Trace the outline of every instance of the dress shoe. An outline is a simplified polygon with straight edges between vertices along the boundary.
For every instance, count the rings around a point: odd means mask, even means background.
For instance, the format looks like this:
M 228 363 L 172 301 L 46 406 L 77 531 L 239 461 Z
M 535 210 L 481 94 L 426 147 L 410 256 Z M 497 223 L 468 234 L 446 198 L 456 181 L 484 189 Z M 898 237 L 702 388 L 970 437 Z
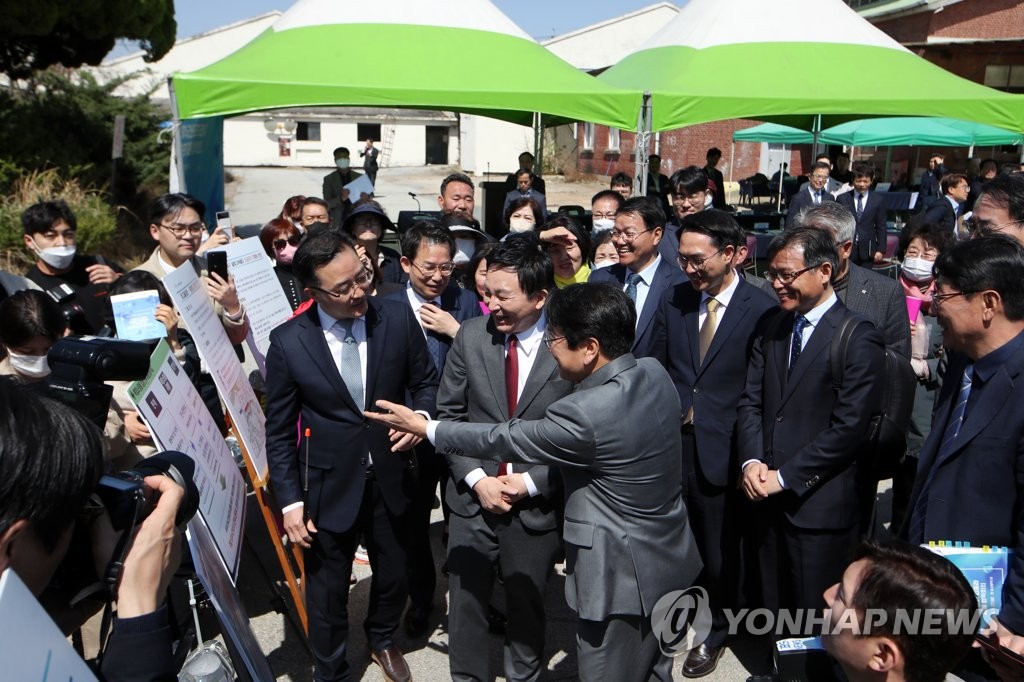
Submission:
M 778 678 L 772 674 L 757 674 L 749 676 L 746 680 L 746 682 L 778 682 Z
M 428 629 L 431 609 L 415 606 L 410 606 L 405 615 L 404 620 L 404 628 L 407 635 L 413 638 L 419 638 L 426 634 Z
M 683 676 L 687 678 L 698 678 L 709 674 L 716 669 L 718 662 L 725 650 L 725 646 L 713 647 L 703 643 L 690 650 L 683 664 Z
M 389 682 L 411 682 L 412 678 L 411 673 L 402 653 L 396 645 L 391 646 L 378 650 L 371 650 L 371 658 L 375 663 L 379 665 L 385 678 Z

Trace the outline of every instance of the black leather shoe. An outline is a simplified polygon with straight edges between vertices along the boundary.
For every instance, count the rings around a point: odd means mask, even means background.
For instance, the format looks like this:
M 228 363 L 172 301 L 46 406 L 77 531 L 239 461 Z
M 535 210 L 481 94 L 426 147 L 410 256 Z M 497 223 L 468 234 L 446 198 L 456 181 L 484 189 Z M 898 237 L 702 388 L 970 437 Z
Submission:
M 703 643 L 689 651 L 683 665 L 683 676 L 687 678 L 698 678 L 709 674 L 716 669 L 718 662 L 725 650 L 725 646 L 713 647 Z
M 371 659 L 379 665 L 385 678 L 389 682 L 411 682 L 412 678 L 411 673 L 402 653 L 396 645 L 391 646 L 378 650 L 371 650 Z
M 414 606 L 410 606 L 405 615 L 404 620 L 404 628 L 407 635 L 413 638 L 419 638 L 426 634 L 428 630 L 431 609 Z

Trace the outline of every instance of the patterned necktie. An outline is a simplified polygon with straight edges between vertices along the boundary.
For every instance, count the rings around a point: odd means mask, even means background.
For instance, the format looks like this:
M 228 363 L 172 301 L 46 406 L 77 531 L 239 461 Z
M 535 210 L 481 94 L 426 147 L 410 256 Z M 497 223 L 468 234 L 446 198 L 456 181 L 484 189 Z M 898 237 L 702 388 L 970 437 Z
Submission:
M 428 330 L 424 330 L 426 334 L 426 339 L 429 353 L 434 363 L 436 369 L 441 373 L 443 363 L 441 343 L 435 332 Z M 440 301 L 436 299 L 428 302 L 440 309 Z
M 508 418 L 512 419 L 517 408 L 518 390 L 518 344 L 517 335 L 509 335 L 508 349 L 505 360 L 505 372 L 506 396 L 508 407 Z M 498 476 L 509 474 L 509 466 L 507 462 L 499 462 Z
M 353 320 L 338 320 L 335 326 L 340 328 L 342 333 L 341 370 L 343 380 L 354 402 L 362 409 L 365 405 L 361 363 L 358 344 L 355 339 L 352 330 Z
M 814 194 L 814 205 L 817 206 L 821 204 L 821 192 L 817 190 Z
M 718 325 L 718 319 L 717 312 L 720 304 L 713 296 L 706 301 L 707 310 L 707 314 L 704 322 L 699 331 L 699 356 L 700 364 L 702 365 L 712 341 Z
M 924 542 L 924 526 L 930 487 L 937 462 L 948 454 L 954 448 L 965 417 L 966 406 L 970 395 L 973 379 L 973 365 L 967 365 L 962 377 L 956 403 L 951 413 L 942 437 L 942 441 L 925 479 L 911 515 L 910 528 L 908 539 L 915 544 L 920 544 Z
M 856 217 L 859 222 L 862 217 L 864 206 L 863 207 L 864 198 L 863 194 L 858 193 L 857 198 Z
M 793 325 L 793 329 L 789 369 L 790 373 L 797 361 L 802 351 L 802 333 L 805 327 L 809 325 L 809 320 L 801 314 L 797 312 Z
M 638 285 L 642 280 L 641 276 L 638 273 L 630 272 L 627 277 L 627 284 L 625 292 L 630 299 L 635 305 L 637 298 L 637 291 Z

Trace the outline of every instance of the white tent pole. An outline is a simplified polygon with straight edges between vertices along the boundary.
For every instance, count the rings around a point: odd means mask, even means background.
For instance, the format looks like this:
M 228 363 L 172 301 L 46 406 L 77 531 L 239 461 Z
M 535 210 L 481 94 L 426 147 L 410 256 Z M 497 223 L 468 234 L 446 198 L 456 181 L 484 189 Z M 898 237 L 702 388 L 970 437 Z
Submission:
M 813 138 L 812 151 L 812 155 L 815 156 L 819 153 L 819 142 L 818 140 L 821 129 L 821 114 L 815 116 L 812 128 Z
M 782 155 L 779 168 L 779 179 L 777 191 L 777 206 L 776 211 L 781 213 L 781 199 L 784 182 L 784 172 L 787 156 L 787 144 L 782 144 Z
M 169 76 L 167 80 L 170 97 L 170 105 L 172 116 L 172 151 L 170 160 L 169 179 L 169 191 L 173 193 L 188 191 L 185 178 L 182 155 L 180 128 L 181 122 L 179 116 L 173 79 Z
M 534 166 L 532 170 L 537 175 L 542 175 L 544 147 L 542 114 L 539 112 L 534 112 L 533 117 L 534 147 Z
M 972 140 L 972 143 L 969 148 L 968 156 L 968 160 L 974 156 L 975 146 Z
M 729 183 L 733 182 L 734 171 L 735 165 L 735 141 L 732 141 L 731 146 L 730 156 L 729 175 Z
M 634 180 L 635 196 L 646 196 L 649 155 L 649 142 L 651 134 L 652 121 L 651 114 L 651 92 L 645 92 L 643 96 L 642 105 L 638 115 L 635 155 L 635 175 Z

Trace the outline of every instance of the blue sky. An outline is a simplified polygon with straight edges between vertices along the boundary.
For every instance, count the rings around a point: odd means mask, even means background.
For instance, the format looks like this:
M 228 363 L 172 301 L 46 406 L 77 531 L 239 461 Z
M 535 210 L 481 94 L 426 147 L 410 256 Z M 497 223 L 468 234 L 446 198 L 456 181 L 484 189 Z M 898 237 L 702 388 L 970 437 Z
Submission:
M 492 0 L 494 4 L 531 36 L 540 39 L 567 32 L 587 25 L 618 16 L 651 4 L 655 4 L 658 0 Z M 232 22 L 251 17 L 273 10 L 285 10 L 292 5 L 286 0 L 223 0 L 217 3 L 206 0 L 175 0 L 176 15 L 179 37 L 191 36 Z M 372 1 L 368 0 L 336 0 L 349 2 Z M 428 2 L 446 0 L 422 0 Z

